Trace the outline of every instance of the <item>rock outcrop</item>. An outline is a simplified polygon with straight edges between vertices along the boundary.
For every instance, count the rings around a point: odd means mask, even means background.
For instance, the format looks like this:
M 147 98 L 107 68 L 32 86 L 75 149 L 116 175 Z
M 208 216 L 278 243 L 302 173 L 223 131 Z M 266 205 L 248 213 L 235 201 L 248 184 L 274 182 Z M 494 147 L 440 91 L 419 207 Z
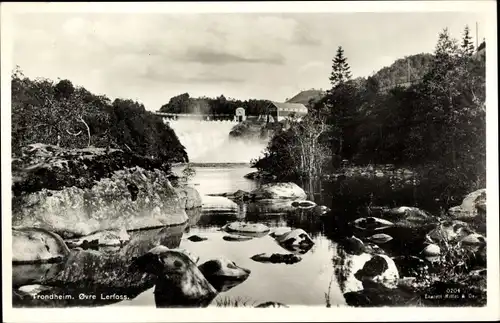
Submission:
M 270 199 L 306 199 L 307 197 L 305 191 L 296 184 L 291 182 L 285 182 L 281 183 L 277 183 L 265 184 L 251 192 L 251 194 L 255 200 Z
M 29 194 L 14 198 L 12 223 L 14 227 L 21 226 L 39 227 L 57 233 L 66 238 L 71 238 L 85 236 L 101 230 L 132 230 L 180 224 L 185 223 L 188 219 L 185 211 L 182 207 L 175 191 L 164 172 L 158 170 L 148 171 L 138 167 L 117 171 L 109 178 L 102 179 L 89 188 L 68 187 L 58 191 L 45 189 Z
M 175 191 L 176 191 L 180 199 L 180 203 L 182 208 L 186 209 L 190 209 L 197 208 L 202 206 L 202 200 L 201 196 L 198 191 L 194 188 L 189 186 L 183 185 L 182 186 L 176 187 L 175 186 Z

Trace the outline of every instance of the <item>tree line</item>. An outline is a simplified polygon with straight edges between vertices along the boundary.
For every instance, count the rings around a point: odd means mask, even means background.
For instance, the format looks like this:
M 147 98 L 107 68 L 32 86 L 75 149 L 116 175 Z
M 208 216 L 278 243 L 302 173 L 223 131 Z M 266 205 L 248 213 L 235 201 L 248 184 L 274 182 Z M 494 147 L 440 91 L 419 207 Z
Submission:
M 69 148 L 100 147 L 118 148 L 133 152 L 148 157 L 161 159 L 167 162 L 179 162 L 187 159 L 187 155 L 173 130 L 159 118 L 146 110 L 143 104 L 132 100 L 119 98 L 112 101 L 104 95 L 96 95 L 81 87 L 75 87 L 70 80 L 61 80 L 57 82 L 41 78 L 32 80 L 24 76 L 18 66 L 12 74 L 11 92 L 12 98 L 12 148 L 13 154 L 19 154 L 22 147 L 32 143 L 44 143 Z
M 269 171 L 281 177 L 293 177 L 316 176 L 327 171 L 335 171 L 345 159 L 354 164 L 391 164 L 424 168 L 430 173 L 467 186 L 485 186 L 486 126 L 485 89 L 485 54 L 477 51 L 485 47 L 484 41 L 478 49 L 474 47 L 469 29 L 466 25 L 461 41 L 452 38 L 447 28 L 440 32 L 433 55 L 418 55 L 422 68 L 419 81 L 406 87 L 396 86 L 388 91 L 381 91 L 381 85 L 385 85 L 381 76 L 391 70 L 387 68 L 378 73 L 365 79 L 352 79 L 348 62 L 341 46 L 333 59 L 330 80 L 332 87 L 320 101 L 310 104 L 308 117 L 301 122 L 290 120 L 290 127 L 275 134 L 268 146 L 264 157 L 254 163 L 256 168 Z M 407 69 L 405 64 L 398 60 L 399 70 Z
M 176 113 L 199 114 L 207 115 L 224 114 L 234 115 L 237 108 L 244 107 L 246 115 L 250 115 L 257 116 L 264 113 L 264 112 L 270 101 L 253 99 L 243 101 L 235 99 L 227 99 L 224 95 L 214 98 L 203 97 L 197 98 L 190 97 L 189 93 L 184 93 L 171 98 L 168 103 L 161 106 L 159 112 L 168 113 Z

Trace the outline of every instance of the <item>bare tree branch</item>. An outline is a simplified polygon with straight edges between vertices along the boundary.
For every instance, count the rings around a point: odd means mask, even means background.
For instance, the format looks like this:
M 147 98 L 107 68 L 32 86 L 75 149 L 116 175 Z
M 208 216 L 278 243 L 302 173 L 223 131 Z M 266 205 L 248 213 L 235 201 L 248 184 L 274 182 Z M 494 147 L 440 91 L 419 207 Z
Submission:
M 82 131 L 77 132 L 79 133 L 73 133 L 68 130 L 66 130 L 67 133 L 71 135 L 76 136 L 80 135 L 82 132 Z
M 86 126 L 88 135 L 88 143 L 87 147 L 89 147 L 91 143 L 91 138 L 90 129 L 88 125 L 84 120 L 82 117 L 83 116 L 78 116 L 80 121 Z

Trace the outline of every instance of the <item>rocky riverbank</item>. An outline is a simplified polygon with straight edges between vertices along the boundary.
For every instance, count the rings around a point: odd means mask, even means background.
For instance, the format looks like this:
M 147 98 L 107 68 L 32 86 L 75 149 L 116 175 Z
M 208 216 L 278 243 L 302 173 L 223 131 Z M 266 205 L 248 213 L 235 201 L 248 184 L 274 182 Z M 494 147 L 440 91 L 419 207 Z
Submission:
M 177 184 L 168 164 L 120 150 L 99 148 L 68 149 L 42 144 L 33 144 L 21 150 L 21 155 L 13 158 L 12 168 L 13 178 L 12 216 L 14 299 L 23 303 L 21 295 L 27 291 L 43 293 L 52 288 L 60 288 L 95 293 L 112 290 L 131 297 L 138 292 L 151 287 L 152 281 L 144 278 L 142 273 L 129 272 L 128 268 L 134 257 L 140 257 L 159 243 L 174 249 L 179 243 L 185 226 L 191 222 L 186 211 L 201 207 L 201 197 L 193 187 Z M 177 243 L 170 241 L 177 236 L 168 228 L 178 228 Z M 34 284 L 43 287 L 22 287 Z
M 413 170 L 406 168 L 397 168 L 391 164 L 384 165 L 375 165 L 357 166 L 351 165 L 342 167 L 333 173 L 324 173 L 321 177 L 322 180 L 333 181 L 340 180 L 346 178 L 362 177 L 367 178 L 388 178 L 396 182 L 400 182 L 417 185 L 420 181 L 418 174 Z M 245 175 L 245 178 L 269 181 L 277 180 L 277 176 L 265 170 L 259 170 Z
M 347 234 L 341 240 L 342 251 L 336 261 L 339 268 L 337 275 L 339 280 L 352 270 L 353 262 L 359 261 L 360 255 L 390 255 L 389 266 L 383 262 L 372 276 L 379 276 L 391 268 L 390 263 L 394 262 L 397 269 L 397 275 L 393 275 L 392 285 L 365 277 L 359 273 L 353 279 L 358 283 L 354 289 L 345 287 L 343 291 L 347 303 L 352 306 L 478 306 L 484 306 L 486 302 L 486 234 L 485 230 L 486 216 L 485 210 L 486 198 L 486 191 L 482 189 L 471 193 L 465 197 L 462 205 L 450 208 L 446 215 L 438 217 L 414 207 L 387 208 L 383 207 L 371 207 L 364 216 L 344 225 Z M 338 223 L 344 220 L 337 218 Z

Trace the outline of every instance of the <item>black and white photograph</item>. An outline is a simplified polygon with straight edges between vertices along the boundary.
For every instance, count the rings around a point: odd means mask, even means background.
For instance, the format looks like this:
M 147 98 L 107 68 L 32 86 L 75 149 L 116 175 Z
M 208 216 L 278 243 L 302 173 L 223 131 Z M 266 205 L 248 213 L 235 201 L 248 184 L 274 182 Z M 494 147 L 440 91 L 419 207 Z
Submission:
M 85 315 L 105 309 L 112 320 L 132 309 L 161 313 L 166 309 L 188 309 L 203 320 L 204 312 L 194 312 L 191 308 L 219 311 L 252 309 L 256 321 L 271 319 L 261 313 L 281 313 L 271 320 L 290 319 L 287 310 L 319 311 L 328 320 L 342 319 L 335 313 L 354 313 L 358 308 L 383 310 L 387 316 L 397 308 L 411 309 L 423 318 L 429 309 L 456 311 L 470 309 L 498 319 L 498 176 L 496 46 L 496 5 L 495 1 L 326 2 L 313 11 L 306 2 L 275 3 L 272 11 L 266 3 L 171 3 L 127 4 L 70 3 L 2 4 L 2 223 L 3 230 L 4 304 L 30 320 L 41 319 L 23 310 L 52 309 L 48 321 L 59 321 L 58 311 L 83 308 Z M 165 313 L 155 319 L 173 320 Z

